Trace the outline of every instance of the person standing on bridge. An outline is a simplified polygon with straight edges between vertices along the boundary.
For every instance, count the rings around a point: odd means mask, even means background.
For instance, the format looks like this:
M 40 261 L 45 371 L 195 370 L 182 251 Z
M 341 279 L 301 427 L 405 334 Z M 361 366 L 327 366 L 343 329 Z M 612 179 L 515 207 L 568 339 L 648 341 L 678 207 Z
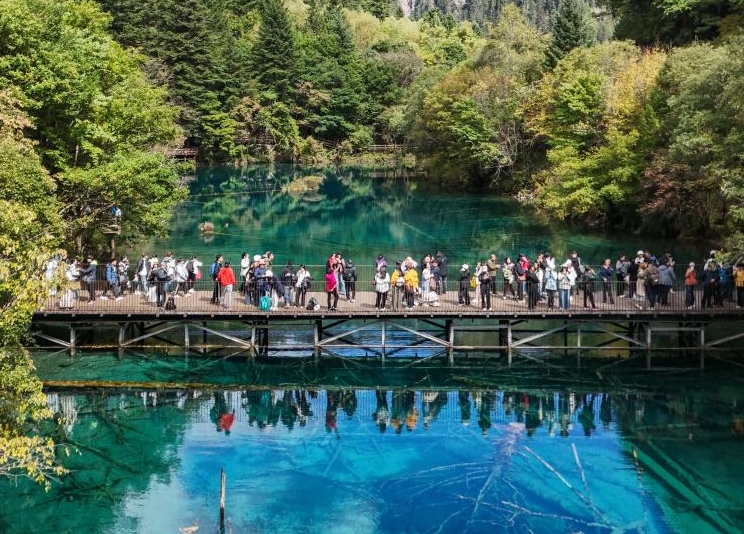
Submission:
M 166 298 L 166 284 L 168 280 L 168 275 L 165 269 L 160 265 L 158 261 L 156 261 L 152 264 L 152 268 L 148 277 L 148 282 L 156 287 L 156 306 L 160 308 L 164 306 Z
M 658 292 L 659 276 L 659 270 L 657 264 L 657 257 L 652 255 L 649 260 L 646 270 L 645 284 L 644 287 L 649 304 L 649 309 L 654 310 L 656 306 Z
M 572 268 L 570 260 L 562 266 L 560 271 L 557 276 L 557 283 L 559 295 L 559 309 L 568 310 L 570 306 L 570 295 L 572 284 L 572 280 L 568 269 Z
M 347 302 L 355 303 L 356 289 L 356 284 L 358 277 L 354 263 L 352 259 L 349 259 L 346 264 L 342 277 L 346 284 L 346 292 Z
M 471 306 L 469 291 L 470 287 L 470 273 L 468 264 L 463 264 L 460 270 L 460 276 L 458 286 L 458 306 Z
M 486 266 L 490 279 L 490 284 L 489 284 L 492 295 L 496 296 L 497 292 L 497 282 L 498 271 L 500 267 L 499 261 L 495 253 L 491 253 L 489 257 L 486 261 Z
M 553 309 L 555 304 L 555 294 L 558 288 L 557 281 L 557 275 L 554 266 L 549 263 L 544 273 L 543 280 L 544 288 L 547 295 L 547 301 L 548 309 Z
M 390 276 L 387 272 L 386 267 L 381 267 L 376 270 L 374 282 L 376 294 L 375 310 L 385 310 L 387 295 L 390 288 Z
M 221 285 L 217 278 L 218 275 L 223 265 L 222 266 L 223 259 L 222 255 L 219 254 L 215 256 L 215 261 L 211 264 L 210 269 L 210 275 L 213 281 L 213 294 L 211 300 L 212 304 L 220 304 L 221 294 Z
M 216 280 L 220 285 L 221 304 L 229 311 L 231 311 L 234 287 L 236 282 L 230 261 L 226 261 L 224 265 L 220 270 L 216 278 Z
M 606 304 L 609 296 L 609 302 L 612 306 L 615 304 L 613 296 L 613 292 L 611 287 L 613 276 L 613 269 L 611 265 L 611 258 L 606 258 L 603 264 L 600 268 L 599 273 L 602 283 L 602 303 Z
M 695 288 L 697 284 L 697 274 L 694 262 L 690 262 L 688 268 L 685 273 L 685 305 L 686 309 L 690 309 L 694 307 L 695 303 Z
M 408 267 L 403 275 L 404 283 L 404 290 L 406 301 L 406 306 L 412 309 L 415 305 L 415 296 L 418 292 L 419 288 L 419 282 L 418 273 L 415 266 L 415 263 L 409 258 L 407 262 Z
M 106 279 L 108 288 L 111 289 L 113 296 L 116 300 L 122 300 L 118 266 L 116 258 L 112 258 L 106 267 Z M 107 299 L 106 292 L 105 290 L 103 295 L 101 295 L 101 299 Z
M 138 295 L 147 293 L 147 277 L 150 266 L 148 259 L 147 253 L 142 253 L 141 257 L 138 261 L 135 267 L 135 273 L 137 280 L 138 284 L 136 288 L 135 294 Z
M 744 307 L 744 263 L 740 262 L 736 264 L 733 274 L 733 279 L 736 291 L 736 299 L 737 297 L 736 305 L 737 309 Z
M 625 290 L 628 280 L 628 273 L 631 262 L 628 261 L 625 254 L 620 254 L 615 265 L 615 273 L 617 281 L 616 294 L 618 298 L 625 298 Z
M 596 277 L 595 273 L 591 267 L 585 265 L 584 272 L 581 277 L 581 285 L 583 286 L 584 298 L 584 308 L 589 309 L 587 300 L 590 302 L 592 310 L 596 309 L 596 305 L 594 297 L 595 283 Z
M 338 280 L 337 275 L 339 267 L 337 262 L 334 266 L 326 269 L 325 280 L 325 287 L 327 295 L 327 307 L 329 311 L 337 311 L 337 306 L 339 297 L 338 288 Z
M 80 276 L 83 290 L 88 292 L 88 304 L 89 304 L 95 301 L 95 285 L 97 273 L 97 262 L 92 257 L 88 256 L 83 264 L 80 272 Z
M 659 301 L 661 305 L 669 305 L 669 295 L 673 287 L 676 286 L 677 280 L 670 260 L 666 258 L 662 258 L 662 263 L 658 268 L 658 276 L 659 282 L 657 287 L 659 296 Z
M 448 267 L 448 259 L 446 255 L 440 250 L 438 250 L 435 259 L 439 268 L 441 284 L 441 289 L 440 294 L 445 294 L 446 290 Z
M 495 279 L 492 277 L 491 272 L 497 272 L 497 270 L 492 271 L 488 265 L 489 259 L 481 269 L 479 275 L 481 298 L 481 306 L 482 310 L 492 311 L 491 300 L 491 286 L 495 284 Z M 492 253 L 491 257 L 495 259 L 495 257 Z
M 539 300 L 540 290 L 540 280 L 536 271 L 536 264 L 529 265 L 526 275 L 526 296 L 528 307 L 528 309 L 533 310 L 536 306 Z

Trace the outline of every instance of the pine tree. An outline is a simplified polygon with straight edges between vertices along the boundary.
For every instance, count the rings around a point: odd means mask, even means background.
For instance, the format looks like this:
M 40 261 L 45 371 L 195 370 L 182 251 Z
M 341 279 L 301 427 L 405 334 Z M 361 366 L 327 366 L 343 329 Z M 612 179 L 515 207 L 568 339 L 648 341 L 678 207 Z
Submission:
M 547 53 L 547 65 L 552 68 L 566 55 L 574 48 L 591 45 L 594 41 L 594 28 L 589 6 L 582 0 L 561 0 L 558 9 Z
M 252 67 L 262 90 L 273 92 L 279 101 L 290 103 L 296 75 L 295 70 L 295 45 L 292 25 L 287 11 L 280 0 L 265 0 L 261 9 L 261 23 L 258 34 L 257 41 L 253 50 Z

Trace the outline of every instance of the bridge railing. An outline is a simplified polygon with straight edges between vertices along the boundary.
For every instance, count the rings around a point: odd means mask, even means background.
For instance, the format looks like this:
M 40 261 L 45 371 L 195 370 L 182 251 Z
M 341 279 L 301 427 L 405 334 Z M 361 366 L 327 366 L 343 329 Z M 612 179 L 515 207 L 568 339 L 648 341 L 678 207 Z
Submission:
M 333 311 L 335 298 L 329 300 L 323 279 L 314 279 L 302 297 L 297 288 L 292 287 L 289 301 L 275 289 L 259 291 L 254 284 L 243 287 L 240 281 L 232 291 L 216 292 L 213 280 L 199 279 L 192 284 L 162 283 L 160 302 L 156 301 L 158 289 L 155 285 L 130 281 L 119 295 L 105 280 L 98 280 L 90 284 L 73 282 L 70 288 L 61 288 L 39 303 L 39 311 L 75 313 L 157 313 L 167 311 L 190 313 L 305 313 L 325 311 L 349 314 L 371 314 L 397 312 L 435 314 L 439 313 L 492 314 L 536 313 L 541 314 L 644 312 L 684 312 L 705 309 L 721 312 L 743 313 L 734 286 L 685 287 L 681 282 L 671 286 L 655 285 L 651 286 L 613 282 L 595 282 L 588 288 L 578 282 L 569 292 L 568 307 L 563 309 L 559 291 L 553 292 L 552 305 L 549 291 L 531 284 L 509 283 L 497 278 L 485 297 L 479 286 L 461 289 L 458 280 L 448 280 L 443 291 L 407 291 L 404 287 L 392 286 L 384 298 L 384 310 L 369 276 L 363 276 L 356 283 L 345 282 L 339 286 L 339 298 Z M 271 310 L 260 309 L 260 296 L 270 296 Z M 176 310 L 169 309 L 167 302 L 170 298 Z M 309 311 L 311 303 L 316 307 Z

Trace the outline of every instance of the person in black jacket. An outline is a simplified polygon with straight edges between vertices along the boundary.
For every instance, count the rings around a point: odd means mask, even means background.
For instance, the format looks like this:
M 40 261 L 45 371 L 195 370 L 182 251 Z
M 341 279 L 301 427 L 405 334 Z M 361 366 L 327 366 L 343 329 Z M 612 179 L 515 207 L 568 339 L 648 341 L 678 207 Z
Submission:
M 439 270 L 439 277 L 441 281 L 441 285 L 440 289 L 442 294 L 446 293 L 447 272 L 448 264 L 448 259 L 446 255 L 441 251 L 437 251 L 435 259 L 437 263 Z
M 468 307 L 470 304 L 470 296 L 469 292 L 470 286 L 470 273 L 468 264 L 463 264 L 460 271 L 458 301 L 459 306 L 467 305 Z
M 83 264 L 79 273 L 83 290 L 87 290 L 89 296 L 88 303 L 91 303 L 95 301 L 95 284 L 97 273 L 97 262 L 90 257 L 89 256 Z
M 581 285 L 583 286 L 584 296 L 584 308 L 589 310 L 587 299 L 591 304 L 591 309 L 596 309 L 594 295 L 596 276 L 594 271 L 591 267 L 585 266 L 583 275 L 581 277 Z
M 527 297 L 528 309 L 534 309 L 539 300 L 540 288 L 540 281 L 538 276 L 537 276 L 535 264 L 532 264 L 528 269 L 526 277 Z
M 158 263 L 154 262 L 150 273 L 148 277 L 148 282 L 155 285 L 157 297 L 156 306 L 160 308 L 164 306 L 166 298 L 166 284 L 170 279 L 164 267 Z
M 346 294 L 347 300 L 354 304 L 355 300 L 356 290 L 357 274 L 353 260 L 350 259 L 346 261 L 346 265 L 342 275 L 346 286 Z

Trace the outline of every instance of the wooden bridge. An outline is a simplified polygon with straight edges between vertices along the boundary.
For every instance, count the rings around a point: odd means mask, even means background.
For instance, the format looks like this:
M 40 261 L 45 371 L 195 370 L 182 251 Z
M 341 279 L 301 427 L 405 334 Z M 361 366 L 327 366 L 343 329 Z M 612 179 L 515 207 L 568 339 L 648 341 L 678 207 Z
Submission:
M 525 302 L 493 295 L 490 309 L 484 309 L 471 290 L 471 305 L 459 305 L 456 290 L 442 294 L 435 306 L 418 300 L 413 308 L 404 307 L 395 289 L 391 290 L 386 309 L 375 309 L 375 293 L 367 284 L 357 292 L 354 303 L 341 296 L 337 312 L 326 308 L 326 294 L 316 289 L 307 293 L 306 303 L 313 297 L 323 306 L 316 309 L 280 305 L 266 312 L 244 302 L 242 294 L 234 292 L 230 308 L 211 303 L 212 282 L 200 281 L 192 294 L 175 298 L 176 309 L 170 311 L 155 306 L 142 295 L 127 294 L 121 299 L 86 300 L 82 295 L 68 308 L 59 308 L 59 295 L 42 302 L 33 319 L 32 332 L 40 348 L 60 347 L 73 353 L 82 349 L 119 349 L 150 347 L 176 347 L 205 353 L 227 349 L 245 351 L 249 356 L 290 355 L 359 357 L 419 359 L 440 356 L 451 364 L 458 355 L 499 355 L 511 366 L 514 357 L 540 359 L 547 354 L 610 355 L 623 359 L 644 356 L 646 368 L 652 368 L 652 354 L 695 354 L 696 366 L 703 368 L 706 355 L 740 351 L 744 330 L 744 310 L 727 301 L 720 306 L 706 309 L 685 307 L 683 292 L 671 292 L 667 304 L 650 309 L 647 302 L 628 298 L 615 298 L 614 303 L 601 303 L 601 292 L 596 293 L 597 309 L 584 309 L 582 295 L 574 295 L 569 309 L 549 308 L 541 301 L 531 310 Z

